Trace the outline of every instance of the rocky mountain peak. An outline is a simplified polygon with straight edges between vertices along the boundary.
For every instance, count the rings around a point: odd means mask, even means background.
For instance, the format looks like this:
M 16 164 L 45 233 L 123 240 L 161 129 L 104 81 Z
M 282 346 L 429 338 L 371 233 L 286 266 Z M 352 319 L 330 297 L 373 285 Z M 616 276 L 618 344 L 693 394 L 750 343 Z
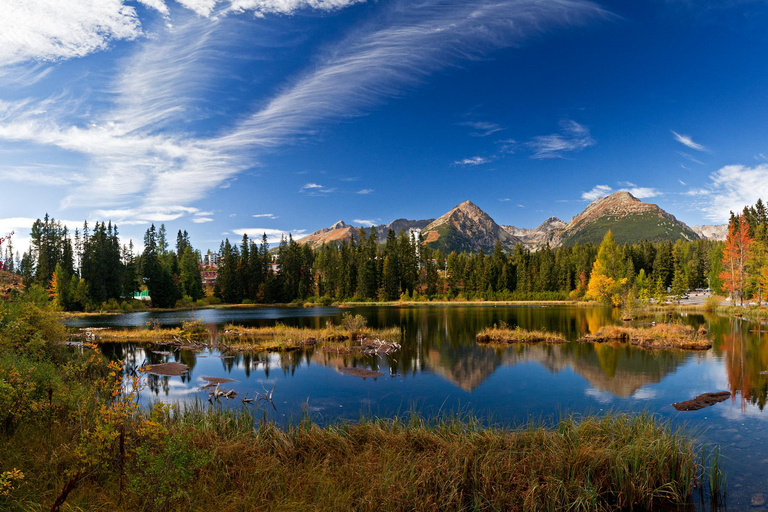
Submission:
M 339 221 L 332 225 L 329 229 L 332 230 L 341 229 L 349 226 L 342 220 L 339 220 Z

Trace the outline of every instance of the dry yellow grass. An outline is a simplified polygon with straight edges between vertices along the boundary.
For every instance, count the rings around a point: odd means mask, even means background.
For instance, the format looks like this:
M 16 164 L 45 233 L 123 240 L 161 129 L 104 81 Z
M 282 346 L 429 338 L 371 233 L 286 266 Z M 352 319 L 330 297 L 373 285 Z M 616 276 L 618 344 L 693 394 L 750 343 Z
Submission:
M 687 350 L 705 350 L 711 348 L 712 344 L 705 329 L 701 328 L 697 331 L 689 325 L 661 323 L 648 327 L 632 328 L 634 327 L 605 326 L 600 329 L 596 333 L 582 337 L 579 341 L 600 343 L 605 342 L 620 342 L 627 343 L 644 348 L 653 349 L 676 348 Z
M 485 328 L 476 335 L 476 342 L 486 344 L 496 344 L 529 343 L 545 342 L 546 343 L 566 343 L 569 341 L 558 333 L 549 332 L 544 330 L 529 330 L 523 329 L 517 326 L 513 329 L 503 322 L 498 327 L 495 323 L 493 327 Z
M 400 328 L 395 327 L 380 329 L 376 329 L 365 327 L 356 336 L 352 336 L 348 330 L 341 326 L 337 326 L 329 323 L 325 328 L 317 329 L 292 327 L 281 324 L 267 327 L 247 327 L 232 325 L 227 325 L 220 337 L 231 351 L 288 351 L 323 342 L 324 346 L 339 349 L 347 347 L 346 341 L 373 339 L 391 342 L 400 341 L 402 334 Z

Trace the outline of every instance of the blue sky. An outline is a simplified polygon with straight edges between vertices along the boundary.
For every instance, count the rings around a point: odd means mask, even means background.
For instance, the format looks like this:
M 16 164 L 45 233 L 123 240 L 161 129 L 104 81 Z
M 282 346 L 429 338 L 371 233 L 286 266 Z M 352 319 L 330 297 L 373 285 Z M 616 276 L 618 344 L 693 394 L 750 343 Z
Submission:
M 768 197 L 768 30 L 768 1 L 717 1 L 443 0 L 177 0 L 0 0 L 0 177 L 4 194 L 0 209 L 0 231 L 16 231 L 16 246 L 24 246 L 32 220 L 48 213 L 74 227 L 86 219 L 118 222 L 123 236 L 140 240 L 149 223 L 165 223 L 170 232 L 187 228 L 197 248 L 216 248 L 223 236 L 305 234 L 341 219 L 356 224 L 385 223 L 399 217 L 418 219 L 438 216 L 465 199 L 472 200 L 500 223 L 532 228 L 551 215 L 568 220 L 595 198 L 617 190 L 629 190 L 642 199 L 655 202 L 689 224 L 725 223 L 729 211 Z

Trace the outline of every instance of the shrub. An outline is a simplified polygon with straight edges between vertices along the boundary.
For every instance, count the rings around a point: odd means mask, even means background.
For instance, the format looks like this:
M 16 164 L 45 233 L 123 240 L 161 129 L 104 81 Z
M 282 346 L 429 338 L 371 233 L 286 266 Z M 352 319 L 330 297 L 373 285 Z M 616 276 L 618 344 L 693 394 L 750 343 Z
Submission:
M 200 318 L 196 320 L 182 322 L 181 330 L 181 334 L 186 337 L 191 338 L 199 338 L 204 337 L 208 335 L 208 330 L 204 323 Z
M 718 298 L 714 296 L 709 296 L 705 301 L 704 306 L 704 310 L 708 312 L 715 312 L 720 302 Z
M 345 312 L 342 317 L 342 325 L 349 333 L 351 338 L 355 339 L 364 331 L 367 325 L 367 319 L 360 314 L 354 315 L 348 312 Z
M 60 348 L 59 342 L 65 339 L 66 333 L 65 327 L 59 322 L 59 318 L 49 303 L 47 294 L 45 290 L 36 286 L 29 289 L 29 293 L 19 296 L 16 300 L 0 302 L 0 351 L 8 350 L 31 355 L 38 358 L 49 357 Z
M 180 434 L 173 434 L 156 445 L 141 446 L 137 448 L 134 466 L 129 474 L 129 490 L 142 505 L 142 510 L 166 510 L 189 502 L 191 489 L 195 483 L 195 474 L 212 460 L 212 456 L 197 448 L 188 440 Z

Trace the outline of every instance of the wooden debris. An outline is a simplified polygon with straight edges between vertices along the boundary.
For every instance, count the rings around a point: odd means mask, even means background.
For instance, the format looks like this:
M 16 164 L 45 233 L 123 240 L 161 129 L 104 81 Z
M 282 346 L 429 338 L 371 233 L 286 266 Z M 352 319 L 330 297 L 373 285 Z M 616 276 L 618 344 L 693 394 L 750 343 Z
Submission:
M 144 368 L 148 373 L 161 376 L 182 376 L 188 372 L 188 367 L 186 364 L 175 362 L 168 362 L 166 363 L 147 365 Z
M 677 411 L 693 411 L 714 405 L 717 403 L 724 401 L 731 397 L 731 392 L 713 392 L 701 394 L 690 400 L 671 404 Z
M 201 379 L 209 383 L 216 384 L 220 384 L 227 383 L 236 382 L 234 379 L 218 377 L 201 377 Z
M 348 367 L 338 367 L 337 370 L 340 374 L 346 375 L 364 378 L 370 377 L 374 378 L 383 376 L 384 374 L 381 372 L 362 368 Z
M 220 398 L 226 398 L 227 400 L 235 398 L 237 395 L 236 391 L 232 389 L 221 389 L 217 383 L 215 388 L 209 395 L 208 401 L 211 402 L 215 399 L 217 402 L 220 401 Z
M 389 342 L 377 339 L 371 340 L 364 339 L 362 342 L 363 347 L 362 352 L 367 355 L 389 354 L 400 350 L 401 346 L 399 343 L 393 342 Z

